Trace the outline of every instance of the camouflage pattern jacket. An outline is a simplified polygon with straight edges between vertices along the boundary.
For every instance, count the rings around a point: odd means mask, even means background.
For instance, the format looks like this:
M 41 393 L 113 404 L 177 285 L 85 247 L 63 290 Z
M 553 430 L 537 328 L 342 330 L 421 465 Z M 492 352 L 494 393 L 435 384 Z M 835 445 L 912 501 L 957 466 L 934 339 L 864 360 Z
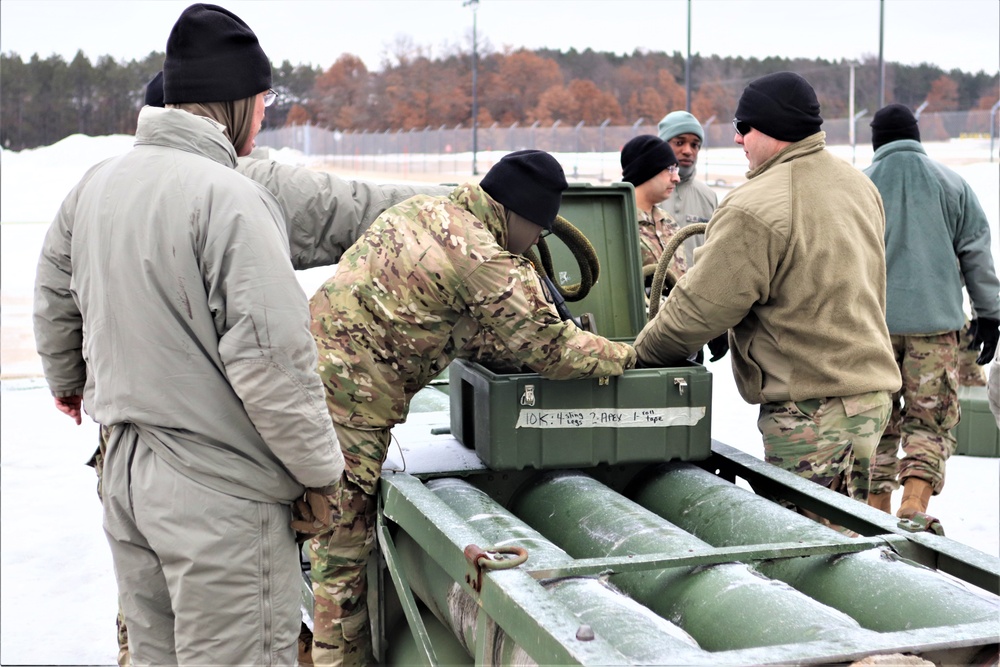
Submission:
M 667 245 L 680 228 L 676 221 L 657 206 L 653 206 L 652 215 L 640 209 L 638 213 L 640 246 L 642 266 L 657 265 Z M 683 247 L 679 247 L 675 252 L 669 268 L 677 279 L 684 274 L 687 268 Z
M 618 375 L 634 364 L 635 352 L 629 345 L 613 342 L 561 321 L 552 305 L 546 300 L 535 270 L 527 259 L 504 250 L 506 227 L 503 208 L 474 183 L 456 187 L 448 197 L 416 196 L 386 211 L 344 255 L 336 274 L 311 299 L 312 329 L 320 353 L 319 370 L 327 390 L 327 405 L 335 422 L 354 427 L 383 428 L 404 421 L 410 399 L 455 358 L 475 355 L 474 342 L 485 328 L 508 349 L 510 356 L 549 379 Z

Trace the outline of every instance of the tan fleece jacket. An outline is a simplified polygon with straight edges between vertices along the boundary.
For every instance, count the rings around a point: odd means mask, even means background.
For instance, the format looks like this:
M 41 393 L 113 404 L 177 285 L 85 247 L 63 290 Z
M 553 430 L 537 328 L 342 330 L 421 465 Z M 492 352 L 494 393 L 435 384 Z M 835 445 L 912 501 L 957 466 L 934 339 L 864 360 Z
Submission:
M 877 189 L 859 170 L 825 151 L 825 133 L 820 132 L 785 148 L 765 163 L 747 174 L 749 182 L 728 195 L 709 222 L 705 245 L 696 252 L 695 266 L 679 281 L 653 321 L 641 331 L 634 347 L 645 365 L 669 365 L 680 361 L 729 328 L 733 367 L 740 393 L 749 403 L 845 396 L 880 390 L 896 391 L 902 384 L 890 344 L 885 315 L 884 211 Z

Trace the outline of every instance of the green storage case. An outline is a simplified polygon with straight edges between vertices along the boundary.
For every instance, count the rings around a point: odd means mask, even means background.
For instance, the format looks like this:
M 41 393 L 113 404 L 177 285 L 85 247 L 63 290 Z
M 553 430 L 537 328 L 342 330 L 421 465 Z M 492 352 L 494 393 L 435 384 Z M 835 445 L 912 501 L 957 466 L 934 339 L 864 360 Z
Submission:
M 956 454 L 974 456 L 1000 458 L 1000 429 L 997 425 L 997 421 L 989 407 L 986 387 L 973 387 L 961 386 L 959 390 L 961 409 L 961 420 L 953 432 L 957 440 Z
M 453 436 L 475 452 L 493 470 L 589 467 L 599 464 L 706 459 L 710 454 L 711 375 L 702 365 L 662 369 L 633 369 L 618 377 L 554 381 L 532 373 L 498 375 L 479 365 L 456 360 L 451 366 L 451 428 Z
M 711 375 L 703 366 L 694 364 L 671 368 L 629 370 L 621 377 L 554 381 L 533 373 L 497 374 L 478 364 L 458 360 L 450 366 L 450 414 L 452 435 L 469 447 L 492 469 L 589 467 L 602 463 L 650 462 L 672 460 L 703 460 L 711 455 Z M 632 342 L 645 323 L 646 317 L 634 193 L 631 185 L 619 183 L 606 186 L 574 184 L 564 193 L 560 214 L 576 226 L 594 245 L 600 264 L 600 278 L 584 300 L 568 304 L 574 315 L 590 314 L 599 334 L 615 340 Z M 557 282 L 570 285 L 580 281 L 578 265 L 567 248 L 557 241 L 549 244 Z

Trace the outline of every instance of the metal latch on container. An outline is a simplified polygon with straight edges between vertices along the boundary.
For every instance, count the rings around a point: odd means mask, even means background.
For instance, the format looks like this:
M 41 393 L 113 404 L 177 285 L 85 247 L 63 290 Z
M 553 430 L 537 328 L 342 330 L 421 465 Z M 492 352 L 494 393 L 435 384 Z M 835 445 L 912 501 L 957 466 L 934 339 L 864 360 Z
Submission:
M 534 391 L 535 387 L 532 383 L 524 386 L 524 390 L 520 399 L 520 404 L 523 406 L 535 406 L 535 395 Z
M 688 385 L 686 378 L 674 378 L 674 383 L 678 388 L 680 396 L 684 396 Z
M 466 581 L 476 593 L 481 591 L 483 570 L 501 570 L 514 568 L 527 561 L 528 555 L 527 550 L 521 547 L 512 546 L 488 549 L 484 549 L 474 544 L 470 544 L 464 548 L 464 555 L 472 567 L 475 575 L 475 581 L 472 573 L 466 574 Z

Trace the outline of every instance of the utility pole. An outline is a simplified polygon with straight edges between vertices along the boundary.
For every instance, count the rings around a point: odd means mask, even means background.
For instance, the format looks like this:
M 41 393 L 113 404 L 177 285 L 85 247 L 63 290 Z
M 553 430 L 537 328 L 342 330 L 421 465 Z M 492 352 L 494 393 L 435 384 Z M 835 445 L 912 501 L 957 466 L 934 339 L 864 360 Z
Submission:
M 883 51 L 884 47 L 884 16 L 885 0 L 880 0 L 880 15 L 879 38 L 879 110 L 885 107 L 885 70 L 884 55 Z
M 691 4 L 692 0 L 688 0 L 687 15 L 687 55 L 685 63 L 685 77 L 686 99 L 686 111 L 690 114 L 691 108 L 691 20 Z
M 473 34 L 472 57 L 472 175 L 478 175 L 477 161 L 478 141 L 478 108 L 477 85 L 477 21 L 476 19 L 479 0 L 464 0 L 463 6 L 471 6 L 473 14 Z

